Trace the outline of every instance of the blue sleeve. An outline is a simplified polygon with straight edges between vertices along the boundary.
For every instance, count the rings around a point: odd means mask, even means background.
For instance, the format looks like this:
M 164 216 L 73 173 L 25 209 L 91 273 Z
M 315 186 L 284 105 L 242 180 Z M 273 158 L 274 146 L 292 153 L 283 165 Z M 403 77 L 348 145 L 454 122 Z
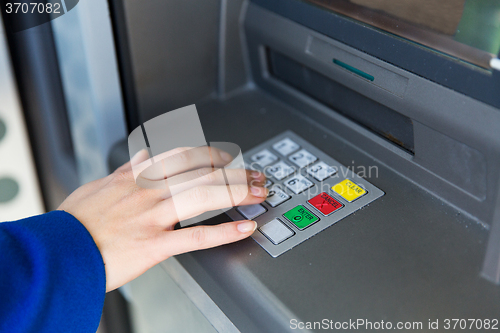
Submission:
M 56 211 L 13 222 L 0 223 L 0 332 L 38 332 L 96 332 L 100 320 L 105 294 L 105 272 L 102 257 L 92 237 L 83 225 L 71 215 L 62 211 Z

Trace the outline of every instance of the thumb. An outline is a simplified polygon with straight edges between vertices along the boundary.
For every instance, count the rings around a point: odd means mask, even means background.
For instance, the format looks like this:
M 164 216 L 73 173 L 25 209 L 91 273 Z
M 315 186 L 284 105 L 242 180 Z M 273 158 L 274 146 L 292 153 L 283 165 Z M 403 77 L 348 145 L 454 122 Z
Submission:
M 229 222 L 213 226 L 199 226 L 186 228 L 173 231 L 169 231 L 165 233 L 166 240 L 164 244 L 168 244 L 168 252 L 166 255 L 170 256 L 197 250 L 210 248 L 238 241 L 251 235 L 257 227 L 257 223 L 253 221 L 244 220 L 246 221 Z

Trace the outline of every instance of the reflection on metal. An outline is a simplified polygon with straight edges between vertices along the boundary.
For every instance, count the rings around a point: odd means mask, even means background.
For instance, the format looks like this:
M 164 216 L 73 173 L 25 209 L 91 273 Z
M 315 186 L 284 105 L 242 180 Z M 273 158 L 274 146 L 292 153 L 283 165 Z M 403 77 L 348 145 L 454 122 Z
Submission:
M 485 257 L 482 268 L 481 275 L 486 279 L 496 284 L 500 284 L 500 186 L 498 186 L 495 210 L 493 216 L 490 227 L 489 234 L 489 238 Z
M 500 59 L 498 58 L 494 58 L 490 60 L 490 66 L 492 69 L 499 70 L 500 72 Z
M 404 38 L 435 50 L 441 52 L 486 69 L 490 69 L 490 59 L 495 56 L 490 53 L 462 43 L 454 40 L 452 36 L 437 32 L 405 21 L 388 15 L 376 10 L 355 4 L 349 1 L 343 0 L 339 1 L 325 0 L 306 0 L 322 7 L 365 23 L 377 28 Z
M 44 208 L 27 130 L 19 97 L 9 50 L 4 23 L 0 14 L 0 222 L 15 220 L 44 212 Z
M 218 332 L 229 333 L 238 333 L 240 332 L 223 312 L 184 268 L 173 256 L 167 260 L 161 263 L 160 265 L 170 276 L 177 284 Z
M 103 0 L 90 0 L 81 2 L 72 10 L 60 18 L 51 22 L 53 28 L 61 75 L 69 119 L 80 183 L 85 183 L 103 177 L 108 174 L 106 163 L 108 152 L 115 143 L 126 136 L 123 108 L 120 92 L 119 81 L 107 1 Z M 70 1 L 66 0 L 66 6 L 76 4 L 74 0 Z

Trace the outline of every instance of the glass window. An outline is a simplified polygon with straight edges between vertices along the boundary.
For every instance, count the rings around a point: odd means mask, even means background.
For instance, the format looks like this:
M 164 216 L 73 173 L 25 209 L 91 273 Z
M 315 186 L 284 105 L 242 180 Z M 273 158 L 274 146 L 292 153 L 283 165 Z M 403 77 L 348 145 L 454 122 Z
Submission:
M 496 56 L 500 50 L 500 0 L 354 0 L 304 0 L 321 7 L 363 22 L 377 28 L 465 61 L 488 69 L 491 58 Z

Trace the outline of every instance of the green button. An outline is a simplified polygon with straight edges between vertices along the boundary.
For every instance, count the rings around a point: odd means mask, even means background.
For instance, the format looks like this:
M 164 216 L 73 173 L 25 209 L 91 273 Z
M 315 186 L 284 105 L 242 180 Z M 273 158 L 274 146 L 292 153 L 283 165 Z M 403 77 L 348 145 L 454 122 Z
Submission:
M 303 206 L 300 205 L 290 210 L 283 215 L 286 218 L 291 222 L 296 225 L 298 229 L 302 230 L 316 222 L 320 219 L 312 213 Z

